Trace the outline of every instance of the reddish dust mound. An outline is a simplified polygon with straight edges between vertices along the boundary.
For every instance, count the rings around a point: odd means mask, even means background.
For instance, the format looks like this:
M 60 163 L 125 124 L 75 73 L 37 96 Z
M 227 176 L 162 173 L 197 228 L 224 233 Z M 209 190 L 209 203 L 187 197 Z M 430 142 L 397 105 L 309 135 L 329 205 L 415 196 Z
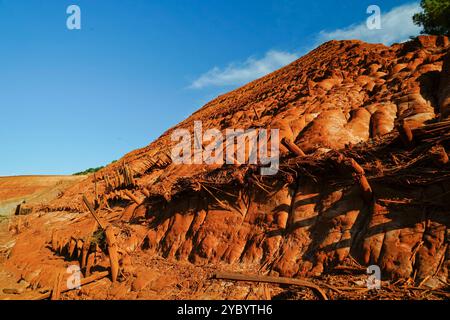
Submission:
M 365 270 L 362 266 L 379 265 L 384 280 L 399 280 L 404 287 L 422 285 L 436 288 L 448 284 L 450 250 L 448 246 L 450 217 L 449 207 L 450 179 L 447 151 L 449 147 L 450 129 L 450 54 L 448 37 L 421 37 L 416 40 L 389 47 L 357 41 L 333 41 L 326 43 L 288 66 L 214 100 L 146 147 L 132 152 L 88 179 L 68 189 L 63 196 L 38 209 L 49 214 L 35 220 L 36 225 L 58 212 L 81 214 L 73 223 L 58 222 L 41 232 L 42 241 L 48 243 L 53 253 L 41 251 L 35 261 L 42 263 L 44 257 L 58 254 L 77 262 L 87 274 L 96 268 L 112 266 L 112 279 L 131 283 L 140 279 L 135 265 L 156 256 L 195 265 L 291 277 L 318 276 L 348 270 Z M 224 131 L 228 128 L 279 129 L 281 159 L 278 174 L 270 176 L 260 175 L 260 165 L 235 164 L 227 165 L 174 164 L 169 154 L 176 143 L 170 140 L 174 129 L 193 130 L 194 121 L 202 121 L 203 130 L 214 128 Z M 83 194 L 94 207 L 100 221 L 115 237 L 115 244 L 103 239 L 96 223 L 82 199 Z M 19 241 L 7 260 L 9 265 L 22 265 L 30 259 L 22 256 L 27 246 Z M 18 267 L 23 274 L 32 272 Z M 249 152 L 244 150 L 246 161 Z

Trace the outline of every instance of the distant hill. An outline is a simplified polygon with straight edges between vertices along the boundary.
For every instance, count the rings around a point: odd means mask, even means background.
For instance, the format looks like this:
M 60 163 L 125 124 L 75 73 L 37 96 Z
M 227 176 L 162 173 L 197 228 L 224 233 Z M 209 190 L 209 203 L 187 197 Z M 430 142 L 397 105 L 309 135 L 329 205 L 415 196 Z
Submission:
M 0 215 L 8 215 L 12 213 L 17 205 L 18 204 L 25 200 L 27 203 L 34 204 L 47 202 L 52 200 L 58 196 L 61 192 L 71 185 L 85 179 L 85 176 L 13 176 L 11 177 L 0 177 Z

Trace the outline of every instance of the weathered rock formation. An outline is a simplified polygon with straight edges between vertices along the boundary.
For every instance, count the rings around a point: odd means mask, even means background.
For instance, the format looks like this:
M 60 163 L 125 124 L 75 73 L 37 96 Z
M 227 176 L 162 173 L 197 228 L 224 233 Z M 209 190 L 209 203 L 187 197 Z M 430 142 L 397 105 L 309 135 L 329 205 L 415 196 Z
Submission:
M 450 171 L 448 165 L 449 123 L 440 121 L 450 115 L 450 50 L 448 37 L 421 36 L 414 41 L 389 47 L 357 41 L 330 41 L 288 66 L 215 99 L 145 148 L 134 151 L 66 192 L 62 197 L 40 208 L 41 212 L 56 211 L 87 212 L 81 196 L 86 195 L 105 219 L 112 211 L 121 212 L 121 216 L 110 221 L 118 229 L 143 224 L 147 229 L 138 241 L 141 251 L 199 264 L 222 262 L 286 276 L 316 275 L 333 270 L 336 266 L 356 261 L 363 265 L 378 264 L 385 279 L 408 278 L 435 286 L 448 281 L 450 250 L 448 246 L 450 221 Z M 211 128 L 263 128 L 280 130 L 280 138 L 294 142 L 306 155 L 297 157 L 282 143 L 280 170 L 276 176 L 261 176 L 257 165 L 179 165 L 171 162 L 170 153 L 176 142 L 171 141 L 172 130 L 183 128 L 193 132 L 193 121 L 202 121 L 204 130 Z M 74 238 L 72 227 L 61 225 L 55 250 L 61 252 L 67 243 L 71 255 L 80 250 L 76 257 L 85 261 L 89 253 Z M 86 238 L 94 229 L 77 228 L 77 239 Z M 119 246 L 128 246 L 126 240 L 118 238 Z M 87 214 L 86 221 L 93 219 Z

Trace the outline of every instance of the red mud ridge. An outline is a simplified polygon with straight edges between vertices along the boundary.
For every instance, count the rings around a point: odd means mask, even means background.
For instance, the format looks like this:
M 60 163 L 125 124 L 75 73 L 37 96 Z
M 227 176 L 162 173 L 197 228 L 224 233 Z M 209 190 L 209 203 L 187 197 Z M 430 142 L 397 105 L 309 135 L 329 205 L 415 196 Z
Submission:
M 21 250 L 28 250 L 25 237 L 18 236 L 16 246 L 9 255 L 6 265 L 23 273 L 30 269 L 30 264 L 44 264 L 44 246 L 50 247 L 54 255 L 59 254 L 79 263 L 87 274 L 102 264 L 101 255 L 107 251 L 100 241 L 93 241 L 98 226 L 82 199 L 83 195 L 92 203 L 99 218 L 114 230 L 118 249 L 119 278 L 128 272 L 130 257 L 137 253 L 203 266 L 225 266 L 229 270 L 244 270 L 284 277 L 309 277 L 332 273 L 341 267 L 379 265 L 384 280 L 405 280 L 435 288 L 448 284 L 450 258 L 449 237 L 450 215 L 449 209 L 450 175 L 447 152 L 450 136 L 450 56 L 449 38 L 441 36 L 421 36 L 415 40 L 390 47 L 358 41 L 330 41 L 285 67 L 215 99 L 146 147 L 133 152 L 65 191 L 58 199 L 36 209 L 35 229 L 52 213 L 63 214 L 72 218 L 54 222 L 41 229 L 34 249 L 41 258 L 33 260 L 20 254 Z M 213 128 L 276 128 L 280 130 L 280 170 L 275 176 L 260 176 L 257 165 L 183 165 L 171 163 L 172 130 L 182 128 L 193 131 L 193 121 L 202 121 L 204 129 Z

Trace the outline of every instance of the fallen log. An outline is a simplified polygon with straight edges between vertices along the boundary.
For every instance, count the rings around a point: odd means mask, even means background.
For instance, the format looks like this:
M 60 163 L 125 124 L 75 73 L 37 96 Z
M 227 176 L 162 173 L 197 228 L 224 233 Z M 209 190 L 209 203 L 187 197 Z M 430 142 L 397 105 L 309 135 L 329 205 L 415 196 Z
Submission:
M 350 158 L 350 164 L 354 172 L 358 174 L 365 175 L 365 170 L 352 158 Z
M 362 175 L 358 177 L 358 181 L 362 194 L 362 196 L 364 200 L 367 204 L 371 204 L 373 199 L 373 192 L 371 187 L 365 175 Z
M 142 200 L 137 197 L 131 192 L 128 190 L 124 190 L 125 195 L 127 196 L 133 201 L 137 204 L 140 205 L 142 202 Z
M 348 274 L 354 273 L 359 274 L 365 274 L 366 272 L 366 268 L 359 266 L 337 266 L 332 269 L 333 272 L 340 272 Z
M 84 194 L 83 196 L 83 201 L 88 209 L 95 219 L 99 225 L 102 230 L 104 230 L 105 229 L 103 225 L 100 221 L 98 217 L 95 212 L 94 208 Z
M 150 193 L 147 188 L 144 187 L 141 191 L 142 191 L 142 193 L 146 196 L 144 197 L 148 197 L 146 198 L 150 197 Z
M 81 279 L 80 284 L 81 282 L 81 286 L 83 286 L 102 279 L 108 276 L 110 272 L 106 271 L 102 271 L 104 272 L 99 272 L 83 279 Z M 49 298 L 52 296 L 52 292 L 48 292 L 30 300 L 44 300 Z M 77 290 L 77 288 L 67 288 L 62 290 L 61 289 L 60 293 L 64 293 L 73 290 Z
M 291 152 L 295 154 L 297 156 L 306 156 L 306 154 L 294 143 L 289 139 L 287 138 L 283 138 L 281 141 L 284 146 Z
M 319 295 L 322 300 L 328 300 L 328 298 L 324 291 L 317 285 L 311 282 L 304 280 L 291 278 L 281 277 L 268 276 L 256 275 L 246 275 L 237 273 L 227 272 L 217 272 L 214 276 L 215 279 L 230 280 L 242 281 L 257 282 L 273 283 L 280 284 L 294 285 L 309 288 L 314 290 Z

